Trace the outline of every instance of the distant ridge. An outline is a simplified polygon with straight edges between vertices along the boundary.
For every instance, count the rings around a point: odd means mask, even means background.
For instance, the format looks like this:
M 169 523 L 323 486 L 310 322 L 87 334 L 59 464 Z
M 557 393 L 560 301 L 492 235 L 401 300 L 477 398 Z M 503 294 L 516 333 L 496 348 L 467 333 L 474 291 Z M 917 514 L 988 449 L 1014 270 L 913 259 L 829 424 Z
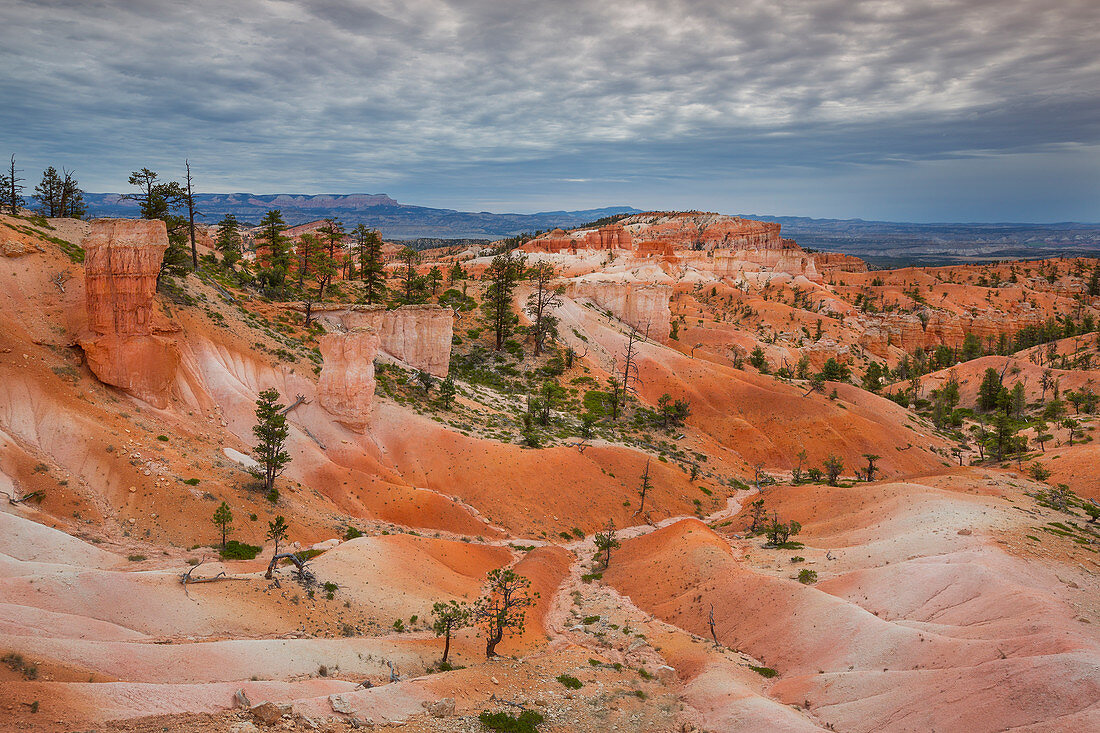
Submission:
M 804 248 L 847 253 L 858 256 L 877 266 L 890 267 L 909 265 L 941 265 L 1014 259 L 1038 259 L 1054 257 L 1100 257 L 1100 224 L 1070 222 L 1044 223 L 916 223 L 873 221 L 858 219 L 819 219 L 800 217 L 745 214 L 746 218 L 758 219 L 780 223 L 785 236 L 794 239 Z
M 360 223 L 380 230 L 384 237 L 391 239 L 435 238 L 444 239 L 459 238 L 492 239 L 557 227 L 570 228 L 614 214 L 640 212 L 626 205 L 575 211 L 553 211 L 528 214 L 480 212 L 464 212 L 403 204 L 384 194 L 273 194 L 227 193 L 196 195 L 197 208 L 205 214 L 204 223 L 214 224 L 226 214 L 233 214 L 241 221 L 256 223 L 269 209 L 279 209 L 288 224 L 295 225 L 330 217 L 337 217 L 350 227 Z M 90 217 L 134 217 L 138 215 L 138 205 L 116 193 L 84 193 Z

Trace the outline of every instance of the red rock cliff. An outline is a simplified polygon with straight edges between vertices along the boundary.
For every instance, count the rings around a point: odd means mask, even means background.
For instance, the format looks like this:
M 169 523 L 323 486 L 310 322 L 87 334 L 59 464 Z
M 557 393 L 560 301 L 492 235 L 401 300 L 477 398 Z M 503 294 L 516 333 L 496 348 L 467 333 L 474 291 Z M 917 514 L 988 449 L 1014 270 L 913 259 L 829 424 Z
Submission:
M 91 231 L 82 243 L 85 250 L 85 286 L 89 333 L 79 340 L 91 370 L 99 379 L 160 408 L 167 406 L 170 387 L 180 360 L 179 350 L 174 341 L 157 335 L 154 323 L 156 282 L 163 256 L 168 244 L 165 223 L 160 221 L 106 219 L 91 222 Z

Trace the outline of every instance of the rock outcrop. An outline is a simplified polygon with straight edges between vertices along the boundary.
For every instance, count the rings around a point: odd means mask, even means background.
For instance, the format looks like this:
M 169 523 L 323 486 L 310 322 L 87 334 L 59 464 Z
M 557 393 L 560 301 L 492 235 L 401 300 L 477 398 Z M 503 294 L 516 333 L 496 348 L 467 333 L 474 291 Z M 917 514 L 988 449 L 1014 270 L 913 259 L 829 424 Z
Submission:
M 859 257 L 842 253 L 830 252 L 814 253 L 816 268 L 822 274 L 830 272 L 847 272 L 860 273 L 868 271 L 867 263 Z
M 672 293 L 671 287 L 662 285 L 579 279 L 568 282 L 566 293 L 572 298 L 584 298 L 609 311 L 618 319 L 636 328 L 650 338 L 663 341 L 668 339 L 671 327 L 671 313 L 669 304 Z
M 1022 328 L 1031 325 L 1039 325 L 1043 320 L 1039 312 L 1016 314 L 987 312 L 972 316 L 962 316 L 944 311 L 925 310 L 922 314 L 892 313 L 860 318 L 863 329 L 859 342 L 868 352 L 881 358 L 889 358 L 891 347 L 910 353 L 918 349 L 932 350 L 941 345 L 954 348 L 961 347 L 967 334 L 974 334 L 986 347 L 990 346 L 1003 334 L 1012 335 Z
M 313 307 L 318 319 L 338 328 L 350 331 L 359 328 L 369 328 L 378 334 L 380 351 L 415 368 L 444 379 L 448 375 L 453 333 L 454 313 L 449 307 L 425 304 L 404 306 L 388 311 L 382 306 L 363 306 Z
M 659 260 L 682 269 L 689 267 L 721 277 L 735 277 L 744 272 L 773 272 L 805 277 L 816 282 L 821 280 L 813 255 L 804 251 L 792 240 L 781 237 L 780 224 L 702 212 L 652 212 L 628 217 L 616 223 L 595 229 L 580 229 L 567 232 L 557 228 L 523 245 L 524 251 L 574 255 L 600 250 L 628 251 L 637 260 Z
M 323 358 L 323 364 L 318 385 L 318 398 L 321 406 L 340 423 L 354 430 L 361 431 L 368 425 L 371 416 L 376 383 L 375 379 L 374 360 L 379 349 L 379 336 L 372 328 L 357 327 L 345 333 L 328 333 L 321 338 L 320 348 Z
M 454 313 L 449 307 L 435 305 L 408 305 L 386 312 L 382 320 L 380 337 L 382 349 L 395 358 L 440 378 L 444 378 L 448 375 L 453 333 Z
M 90 368 L 100 381 L 114 386 L 159 408 L 167 407 L 170 388 L 180 361 L 180 352 L 174 340 L 157 335 L 172 330 L 156 323 L 155 292 L 162 259 L 168 245 L 166 227 L 163 221 L 107 219 L 94 221 L 83 243 L 85 251 L 85 285 L 88 332 L 79 339 Z

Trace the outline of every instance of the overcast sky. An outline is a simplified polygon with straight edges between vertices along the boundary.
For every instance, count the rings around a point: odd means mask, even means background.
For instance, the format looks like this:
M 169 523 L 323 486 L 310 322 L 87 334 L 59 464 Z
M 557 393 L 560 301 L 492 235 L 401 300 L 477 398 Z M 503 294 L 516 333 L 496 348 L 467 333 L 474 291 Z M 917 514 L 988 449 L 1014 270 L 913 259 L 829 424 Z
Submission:
M 918 221 L 1100 221 L 1100 0 L 654 0 L 285 0 L 0 0 L 0 155 L 14 152 L 31 180 L 48 164 L 70 167 L 87 191 L 125 191 L 128 172 L 145 165 L 174 178 L 190 158 L 200 191 L 387 193 L 404 202 L 469 210 L 528 211 L 626 204 L 650 208 Z

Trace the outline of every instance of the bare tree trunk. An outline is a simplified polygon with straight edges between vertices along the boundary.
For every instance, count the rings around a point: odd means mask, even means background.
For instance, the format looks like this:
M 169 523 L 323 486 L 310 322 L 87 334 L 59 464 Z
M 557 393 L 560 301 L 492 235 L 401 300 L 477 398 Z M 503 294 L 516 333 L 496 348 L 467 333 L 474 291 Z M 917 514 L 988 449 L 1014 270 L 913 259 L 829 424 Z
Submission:
M 195 232 L 195 218 L 196 214 L 192 188 L 192 178 L 190 170 L 189 161 L 185 161 L 186 173 L 187 199 L 189 218 L 189 233 L 193 264 L 194 269 L 198 268 L 197 252 Z

